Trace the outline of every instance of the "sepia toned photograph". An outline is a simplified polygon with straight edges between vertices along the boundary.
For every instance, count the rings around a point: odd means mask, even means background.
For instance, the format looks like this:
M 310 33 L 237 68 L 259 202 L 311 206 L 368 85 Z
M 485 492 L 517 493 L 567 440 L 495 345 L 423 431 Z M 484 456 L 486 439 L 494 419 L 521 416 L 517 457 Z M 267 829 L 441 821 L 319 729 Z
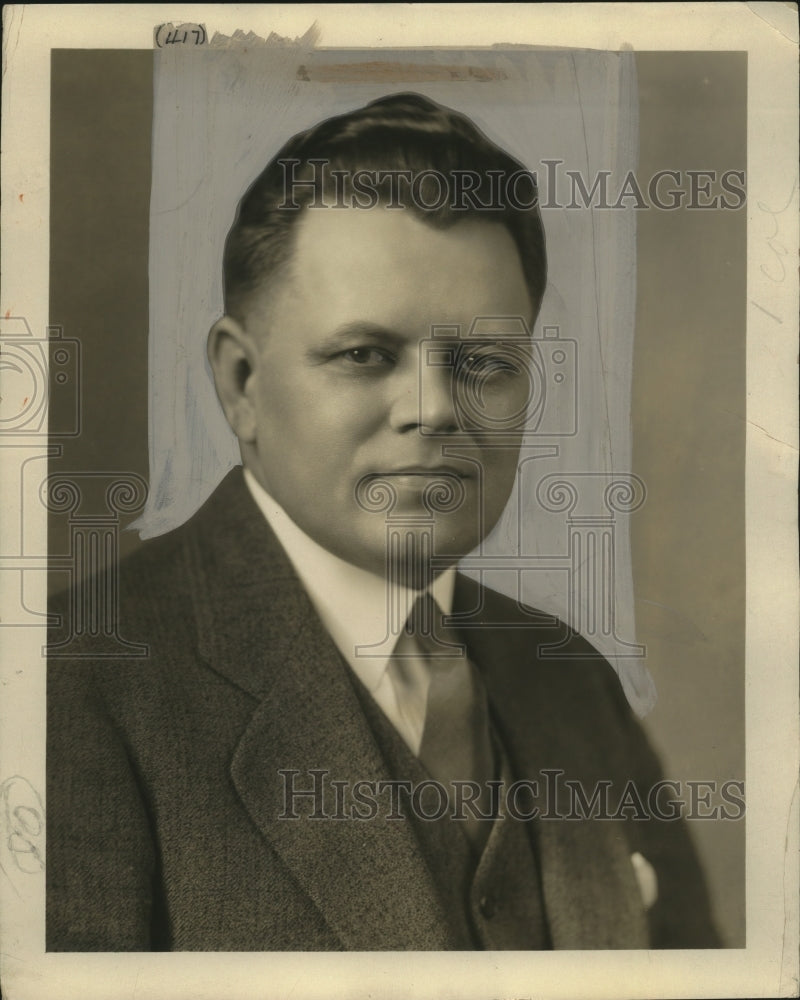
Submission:
M 797 182 L 773 166 L 752 114 L 765 53 L 735 28 L 753 6 L 781 26 L 781 4 L 731 5 L 731 44 L 653 44 L 536 38 L 536 14 L 510 35 L 515 5 L 496 5 L 504 32 L 458 44 L 443 31 L 438 4 L 386 9 L 398 41 L 373 40 L 379 5 L 254 8 L 250 17 L 207 5 L 191 20 L 139 10 L 137 42 L 40 45 L 48 82 L 39 100 L 49 173 L 31 179 L 49 197 L 30 242 L 36 308 L 5 286 L 2 307 L 4 502 L 11 511 L 0 555 L 4 671 L 17 702 L 3 750 L 3 891 L 21 917 L 3 920 L 4 952 L 28 949 L 66 996 L 123 995 L 142 980 L 150 996 L 194 996 L 201 982 L 221 996 L 282 995 L 302 981 L 304 995 L 537 995 L 630 996 L 705 995 L 796 995 L 796 758 L 796 473 L 796 370 L 772 362 L 797 356 Z M 4 170 L 4 251 L 28 193 Z M 5 961 L 19 997 L 44 996 L 42 980 Z M 797 45 L 780 35 L 781 81 L 797 80 Z M 540 25 L 564 26 L 567 5 L 543 5 Z M 798 131 L 787 83 L 773 107 Z M 490 5 L 468 5 L 477 27 L 492 31 Z M 347 11 L 370 27 L 348 37 Z M 625 5 L 600 4 L 613 26 Z

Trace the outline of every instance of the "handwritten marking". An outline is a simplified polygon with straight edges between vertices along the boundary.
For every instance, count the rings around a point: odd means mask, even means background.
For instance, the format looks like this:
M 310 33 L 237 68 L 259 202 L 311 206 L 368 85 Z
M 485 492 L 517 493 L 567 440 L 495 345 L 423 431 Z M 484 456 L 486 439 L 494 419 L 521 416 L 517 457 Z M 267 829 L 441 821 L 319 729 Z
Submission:
M 778 323 L 782 325 L 782 319 L 776 316 L 757 302 L 755 300 L 751 300 L 751 304 L 752 304 L 761 311 Z
M 764 239 L 772 255 L 767 264 L 760 264 L 760 272 L 774 284 L 778 285 L 784 282 L 786 275 L 786 267 L 783 260 L 789 253 L 781 238 L 780 224 L 780 218 L 788 209 L 793 202 L 797 183 L 796 178 L 792 184 L 791 191 L 783 207 L 779 209 L 773 209 L 764 202 L 758 200 L 757 205 L 760 212 L 769 216 L 772 221 L 772 232 Z M 783 323 L 782 319 L 755 300 L 751 299 L 753 305 L 779 325 Z
M 199 46 L 207 43 L 207 34 L 204 24 L 184 23 L 177 26 L 170 22 L 158 25 L 154 30 L 154 43 L 159 49 L 172 45 L 180 45 Z
M 792 185 L 790 194 L 785 204 L 781 209 L 773 210 L 763 202 L 757 202 L 757 206 L 761 212 L 768 215 L 772 218 L 773 232 L 766 238 L 766 242 L 773 255 L 772 264 L 778 263 L 779 271 L 779 277 L 774 277 L 762 263 L 760 270 L 765 276 L 774 283 L 779 284 L 785 280 L 786 270 L 783 259 L 789 252 L 782 242 L 778 241 L 780 230 L 779 217 L 787 211 L 793 200 L 797 183 L 796 179 Z
M 44 870 L 44 808 L 39 794 L 27 779 L 15 774 L 0 785 L 0 845 L 4 862 L 8 856 L 19 871 L 28 874 L 35 874 Z M 4 863 L 0 867 L 11 882 L 11 877 Z

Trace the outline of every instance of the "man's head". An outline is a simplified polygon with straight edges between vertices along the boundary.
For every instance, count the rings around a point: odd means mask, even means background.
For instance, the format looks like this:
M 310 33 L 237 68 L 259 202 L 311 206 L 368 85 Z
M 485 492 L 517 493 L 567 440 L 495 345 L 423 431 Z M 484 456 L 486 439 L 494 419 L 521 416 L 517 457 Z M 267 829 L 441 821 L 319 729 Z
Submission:
M 243 196 L 225 246 L 224 267 L 225 312 L 242 321 L 250 298 L 274 277 L 279 277 L 293 254 L 298 225 L 309 205 L 331 206 L 333 211 L 342 211 L 339 205 L 399 204 L 433 228 L 449 228 L 463 218 L 474 216 L 497 222 L 508 228 L 520 256 L 534 314 L 538 312 L 546 281 L 545 243 L 533 178 L 523 165 L 488 139 L 467 117 L 416 94 L 400 94 L 373 101 L 364 107 L 324 121 L 290 139 L 272 159 Z
M 494 145 L 464 117 L 416 95 L 398 95 L 322 123 L 289 141 L 244 195 L 226 245 L 224 267 L 226 315 L 212 330 L 208 346 L 220 400 L 240 443 L 245 464 L 302 529 L 323 546 L 348 561 L 380 573 L 386 569 L 386 511 L 374 511 L 375 489 L 385 484 L 395 501 L 389 517 L 423 522 L 432 489 L 452 493 L 451 511 L 435 513 L 434 554 L 454 561 L 474 547 L 497 522 L 513 486 L 524 412 L 531 388 L 526 368 L 527 339 L 504 337 L 514 322 L 477 322 L 482 317 L 515 317 L 532 327 L 545 286 L 544 238 L 532 178 L 517 161 Z M 450 335 L 430 341 L 433 326 L 451 328 Z

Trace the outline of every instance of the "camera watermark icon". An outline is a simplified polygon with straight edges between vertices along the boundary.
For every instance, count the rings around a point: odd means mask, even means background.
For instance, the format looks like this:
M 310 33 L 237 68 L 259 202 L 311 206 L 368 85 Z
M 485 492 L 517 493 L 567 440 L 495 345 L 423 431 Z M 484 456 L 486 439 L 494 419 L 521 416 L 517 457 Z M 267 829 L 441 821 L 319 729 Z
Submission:
M 0 397 L 0 436 L 74 437 L 80 433 L 81 344 L 78 340 L 64 337 L 61 326 L 49 326 L 45 337 L 35 337 L 24 317 L 0 318 L 0 378 L 3 382 Z M 52 426 L 52 415 L 57 415 L 58 426 Z M 48 429 L 48 411 L 51 415 L 50 425 Z
M 574 436 L 578 429 L 578 386 L 577 341 L 561 337 L 558 326 L 544 326 L 538 335 L 531 331 L 523 317 L 477 317 L 465 334 L 459 325 L 432 326 L 431 337 L 420 344 L 419 393 L 419 423 L 422 434 L 439 435 L 439 431 L 429 428 L 425 420 L 433 376 L 444 374 L 449 378 L 452 409 L 459 432 L 501 436 L 525 434 L 563 437 Z
M 3 594 L 17 598 L 10 607 L 2 607 L 0 628 L 50 626 L 57 630 L 43 650 L 51 657 L 79 656 L 97 658 L 147 656 L 147 644 L 127 641 L 119 633 L 119 577 L 120 535 L 125 517 L 140 510 L 147 495 L 147 483 L 133 472 L 46 472 L 54 459 L 62 458 L 64 447 L 59 441 L 81 435 L 81 342 L 64 336 L 62 326 L 48 326 L 45 337 L 35 337 L 25 317 L 6 317 L 0 320 L 0 377 L 2 384 L 0 407 L 0 448 L 9 458 L 26 456 L 16 466 L 19 502 L 19 530 L 6 532 L 4 551 L 0 552 L 0 570 L 4 583 Z M 65 599 L 43 610 L 31 606 L 27 584 L 34 573 L 64 576 Z M 51 519 L 48 526 L 51 548 L 49 554 L 40 534 L 41 513 L 65 516 L 66 541 L 65 552 L 52 551 L 53 536 L 59 537 L 61 526 Z

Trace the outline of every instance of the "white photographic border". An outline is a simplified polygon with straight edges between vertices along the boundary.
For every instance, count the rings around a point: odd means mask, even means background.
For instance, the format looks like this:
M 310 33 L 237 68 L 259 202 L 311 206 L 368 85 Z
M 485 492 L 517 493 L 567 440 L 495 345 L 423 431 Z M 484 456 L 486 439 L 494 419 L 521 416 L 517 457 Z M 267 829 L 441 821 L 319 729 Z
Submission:
M 297 953 L 45 954 L 44 949 L 44 876 L 33 873 L 25 882 L 0 875 L 3 986 L 10 1000 L 133 997 L 137 1000 L 260 997 L 605 997 L 798 996 L 798 697 L 797 446 L 798 212 L 797 12 L 795 4 L 752 3 L 213 5 L 17 5 L 4 8 L 3 91 L 2 315 L 24 316 L 34 332 L 48 326 L 50 58 L 52 48 L 151 48 L 154 26 L 165 21 L 205 23 L 210 33 L 249 30 L 261 36 L 301 37 L 315 21 L 321 47 L 463 47 L 502 43 L 607 49 L 748 51 L 748 234 L 746 554 L 747 948 L 710 951 L 499 953 Z M 0 628 L 1 681 L 0 780 L 19 774 L 44 791 L 45 664 L 41 657 L 42 630 Z M 6 484 L 1 489 L 0 553 L 19 530 L 19 496 Z M 30 457 L 27 448 L 4 448 L 4 471 Z M 41 508 L 41 552 L 46 552 L 46 512 Z

